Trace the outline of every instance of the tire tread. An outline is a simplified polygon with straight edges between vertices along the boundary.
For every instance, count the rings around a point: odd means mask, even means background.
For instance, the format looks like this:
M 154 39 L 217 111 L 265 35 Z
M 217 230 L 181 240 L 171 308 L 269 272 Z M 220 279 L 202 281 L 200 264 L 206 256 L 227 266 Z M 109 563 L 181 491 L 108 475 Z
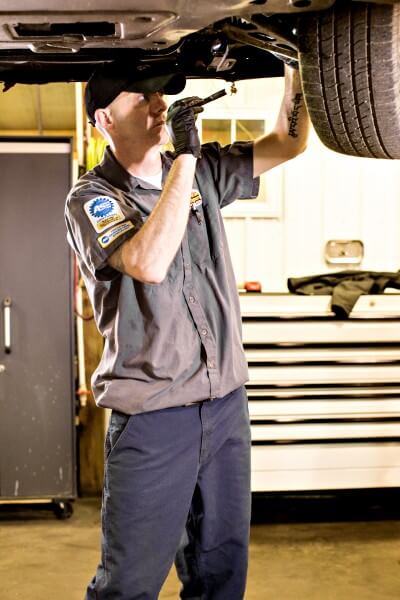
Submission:
M 355 156 L 379 158 L 400 158 L 400 5 L 383 5 L 342 3 L 329 10 L 304 16 L 299 21 L 300 64 L 303 88 L 310 116 L 317 133 L 324 144 L 338 152 Z

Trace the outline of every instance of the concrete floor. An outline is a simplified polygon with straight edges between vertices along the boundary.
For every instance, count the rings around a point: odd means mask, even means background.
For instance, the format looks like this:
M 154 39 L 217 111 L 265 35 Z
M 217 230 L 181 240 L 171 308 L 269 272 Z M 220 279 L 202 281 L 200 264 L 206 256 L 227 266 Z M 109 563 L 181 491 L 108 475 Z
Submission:
M 385 497 L 379 494 L 370 499 L 349 496 L 321 498 L 311 497 L 256 499 L 254 505 L 250 552 L 250 567 L 246 600 L 400 600 L 400 495 Z M 99 502 L 95 498 L 75 501 L 73 518 L 65 521 L 56 520 L 51 512 L 36 508 L 0 506 L 0 600 L 83 600 L 85 586 L 95 570 L 98 558 L 99 532 Z M 158 600 L 177 600 L 179 583 L 172 569 Z

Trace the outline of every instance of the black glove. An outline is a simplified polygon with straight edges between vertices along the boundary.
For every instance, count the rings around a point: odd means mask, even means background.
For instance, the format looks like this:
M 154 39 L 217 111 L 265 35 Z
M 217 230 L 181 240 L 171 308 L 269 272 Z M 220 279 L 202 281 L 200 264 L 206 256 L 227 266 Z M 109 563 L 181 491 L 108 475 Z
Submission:
M 167 127 L 171 141 L 174 147 L 176 155 L 185 154 L 191 154 L 197 158 L 201 157 L 201 146 L 195 122 L 198 114 L 204 110 L 201 106 L 196 106 L 196 103 L 202 100 L 197 97 L 189 97 L 175 102 L 169 107 L 167 115 Z

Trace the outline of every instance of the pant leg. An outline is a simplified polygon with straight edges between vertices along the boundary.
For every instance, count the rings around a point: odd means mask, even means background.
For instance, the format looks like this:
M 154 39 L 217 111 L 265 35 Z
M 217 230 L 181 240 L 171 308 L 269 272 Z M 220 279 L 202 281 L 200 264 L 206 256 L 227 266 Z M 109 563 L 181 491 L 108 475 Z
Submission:
M 226 397 L 203 404 L 201 410 L 203 433 L 199 476 L 184 536 L 177 554 L 175 562 L 179 576 L 183 584 L 180 597 L 193 600 L 242 600 L 244 596 L 247 571 L 251 503 L 250 480 L 250 459 L 251 443 L 247 399 L 245 389 L 241 388 Z
M 130 417 L 118 439 L 112 447 L 106 461 L 102 513 L 102 558 L 95 577 L 88 588 L 86 600 L 156 600 L 171 566 L 184 529 L 198 474 L 201 437 L 201 425 L 198 406 L 155 411 Z

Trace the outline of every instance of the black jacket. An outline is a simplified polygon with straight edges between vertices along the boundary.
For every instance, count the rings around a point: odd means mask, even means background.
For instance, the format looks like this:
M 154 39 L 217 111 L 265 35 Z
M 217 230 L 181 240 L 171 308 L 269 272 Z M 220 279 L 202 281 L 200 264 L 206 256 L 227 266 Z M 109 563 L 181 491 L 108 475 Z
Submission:
M 400 272 L 385 272 L 363 271 L 347 270 L 334 273 L 329 273 L 297 278 L 288 278 L 288 287 L 291 292 L 304 295 L 332 295 L 331 308 L 337 317 L 348 317 L 356 302 L 361 295 L 382 293 L 386 287 L 390 287 L 400 289 Z

